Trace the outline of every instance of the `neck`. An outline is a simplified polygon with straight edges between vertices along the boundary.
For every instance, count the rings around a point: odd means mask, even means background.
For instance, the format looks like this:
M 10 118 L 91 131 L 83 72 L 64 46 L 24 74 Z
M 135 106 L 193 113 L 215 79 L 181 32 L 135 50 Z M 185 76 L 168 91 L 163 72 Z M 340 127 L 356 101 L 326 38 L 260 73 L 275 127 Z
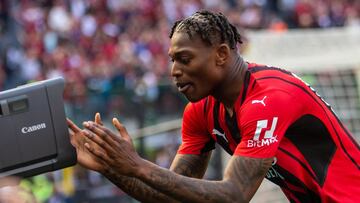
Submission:
M 247 70 L 247 65 L 240 55 L 237 55 L 230 66 L 223 83 L 219 85 L 219 89 L 215 95 L 214 93 L 214 97 L 219 101 L 225 105 L 226 109 L 230 110 L 232 109 L 234 104 L 240 93 L 243 85 L 245 74 Z

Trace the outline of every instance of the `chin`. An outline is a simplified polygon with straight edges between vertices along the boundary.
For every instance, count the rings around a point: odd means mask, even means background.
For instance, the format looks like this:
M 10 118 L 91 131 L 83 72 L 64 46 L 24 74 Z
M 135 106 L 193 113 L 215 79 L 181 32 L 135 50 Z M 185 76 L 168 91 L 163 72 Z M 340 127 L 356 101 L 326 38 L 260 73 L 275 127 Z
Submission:
M 197 102 L 206 97 L 204 96 L 205 97 L 201 97 L 193 95 L 184 95 L 188 101 L 193 102 L 191 103 Z

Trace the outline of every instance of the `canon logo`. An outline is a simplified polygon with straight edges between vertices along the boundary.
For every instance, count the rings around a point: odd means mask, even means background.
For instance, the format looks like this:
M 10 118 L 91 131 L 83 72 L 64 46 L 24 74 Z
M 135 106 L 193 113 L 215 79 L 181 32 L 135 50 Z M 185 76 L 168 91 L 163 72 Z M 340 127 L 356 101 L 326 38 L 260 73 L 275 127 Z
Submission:
M 27 127 L 23 127 L 21 130 L 22 133 L 25 134 L 31 132 L 38 131 L 36 130 L 44 129 L 46 128 L 46 124 L 45 123 L 41 123 L 39 124 Z

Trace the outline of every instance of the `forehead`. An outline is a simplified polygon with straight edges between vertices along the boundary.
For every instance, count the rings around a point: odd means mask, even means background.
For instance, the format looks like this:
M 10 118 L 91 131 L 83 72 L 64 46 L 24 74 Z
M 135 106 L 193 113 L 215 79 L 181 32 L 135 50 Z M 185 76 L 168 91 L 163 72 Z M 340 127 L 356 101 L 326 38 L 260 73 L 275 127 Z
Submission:
M 178 52 L 185 51 L 197 51 L 195 50 L 210 48 L 210 46 L 206 45 L 200 37 L 196 34 L 192 35 L 191 39 L 190 36 L 184 31 L 175 31 L 170 41 L 169 54 L 170 55 L 172 55 Z

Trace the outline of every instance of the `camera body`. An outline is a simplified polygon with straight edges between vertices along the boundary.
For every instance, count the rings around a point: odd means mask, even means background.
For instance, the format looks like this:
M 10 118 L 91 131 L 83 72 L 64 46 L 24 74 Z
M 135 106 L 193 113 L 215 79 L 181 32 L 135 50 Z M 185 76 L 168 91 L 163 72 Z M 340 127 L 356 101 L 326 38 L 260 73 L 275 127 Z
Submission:
M 32 83 L 8 90 L 0 92 L 0 171 L 0 177 L 13 176 L 27 177 L 67 167 L 76 164 L 76 150 L 71 144 L 66 119 L 63 99 L 64 83 L 64 79 L 61 77 Z

